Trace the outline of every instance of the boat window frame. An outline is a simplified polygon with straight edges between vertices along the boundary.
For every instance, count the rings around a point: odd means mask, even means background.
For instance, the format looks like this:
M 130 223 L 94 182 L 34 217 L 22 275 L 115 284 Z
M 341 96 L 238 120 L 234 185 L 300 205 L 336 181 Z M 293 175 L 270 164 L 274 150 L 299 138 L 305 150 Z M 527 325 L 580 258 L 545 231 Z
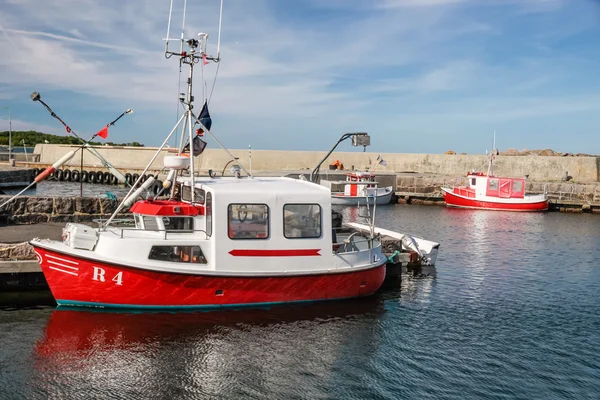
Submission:
M 161 231 L 161 225 L 159 224 L 158 217 L 160 216 L 152 215 L 142 215 L 143 227 L 144 230 L 151 231 Z M 154 224 L 157 226 L 155 228 L 151 228 L 147 227 L 146 221 L 154 220 Z M 162 222 L 162 217 L 161 219 L 161 224 Z M 163 227 L 164 229 L 164 224 Z
M 264 203 L 229 203 L 227 207 L 227 232 L 229 239 L 234 240 L 266 240 L 270 238 L 271 228 L 270 230 L 271 215 L 271 211 L 269 205 Z M 266 207 L 266 212 L 267 216 L 266 221 L 266 237 L 231 237 L 231 229 L 230 208 L 233 206 L 243 206 L 241 205 L 252 206 L 262 206 Z
M 323 237 L 323 211 L 321 205 L 318 203 L 285 203 L 282 208 L 283 223 L 283 234 L 286 239 L 292 239 L 290 240 L 299 239 L 319 239 Z M 291 236 L 289 238 L 286 234 L 286 230 L 285 207 L 287 206 L 318 206 L 319 218 L 319 236 L 303 236 L 295 237 Z
M 199 245 L 153 245 L 150 250 L 148 255 L 148 259 L 153 261 L 168 262 L 173 263 L 196 264 L 207 265 L 208 261 L 202 249 Z M 189 253 L 187 254 L 191 259 L 187 261 L 181 258 L 186 254 L 180 254 L 178 260 L 176 253 L 172 253 L 177 258 L 160 258 L 152 257 L 155 248 L 164 248 L 169 249 L 169 248 L 173 251 L 178 248 L 184 249 L 189 248 Z M 197 248 L 199 252 L 198 257 L 198 261 L 193 261 L 193 249 Z
M 519 194 L 523 193 L 524 189 L 524 184 L 523 180 L 518 179 L 514 179 L 512 184 L 511 193 Z M 520 188 L 517 190 L 516 191 L 515 186 L 516 184 L 520 185 Z
M 498 192 L 500 185 L 500 180 L 497 178 L 489 178 L 488 181 L 488 187 L 489 191 Z M 495 188 L 493 187 L 492 186 L 493 183 L 495 186 Z
M 165 231 L 174 232 L 187 232 L 194 231 L 195 222 L 195 218 L 192 216 L 179 215 L 175 216 L 171 215 L 162 215 L 160 219 L 162 223 L 163 227 Z M 189 225 L 191 225 L 191 228 L 183 228 L 179 229 L 175 228 L 167 228 L 167 225 L 165 223 L 165 218 L 170 220 L 174 219 L 179 220 L 183 220 L 183 225 L 186 224 L 185 220 L 188 220 Z
M 205 230 L 208 237 L 212 236 L 213 213 L 212 198 L 212 194 L 210 191 L 206 191 L 205 202 L 204 206 L 205 208 Z
M 191 196 L 191 185 L 181 184 L 180 197 L 181 201 L 192 205 Z M 193 204 L 204 205 L 206 200 L 206 192 L 203 188 L 199 188 L 195 187 L 194 190 L 194 200 Z M 190 196 L 189 199 L 184 199 L 186 188 Z

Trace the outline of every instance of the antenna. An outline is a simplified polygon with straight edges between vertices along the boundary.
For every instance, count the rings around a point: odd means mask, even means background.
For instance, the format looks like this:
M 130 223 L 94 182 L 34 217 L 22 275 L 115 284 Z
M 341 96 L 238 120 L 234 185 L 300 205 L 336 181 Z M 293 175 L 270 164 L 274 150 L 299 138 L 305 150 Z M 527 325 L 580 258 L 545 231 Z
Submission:
M 219 25 L 218 29 L 217 48 L 217 60 L 220 60 L 220 50 L 221 36 L 222 18 L 223 4 L 223 0 L 221 0 L 220 3 L 220 8 Z

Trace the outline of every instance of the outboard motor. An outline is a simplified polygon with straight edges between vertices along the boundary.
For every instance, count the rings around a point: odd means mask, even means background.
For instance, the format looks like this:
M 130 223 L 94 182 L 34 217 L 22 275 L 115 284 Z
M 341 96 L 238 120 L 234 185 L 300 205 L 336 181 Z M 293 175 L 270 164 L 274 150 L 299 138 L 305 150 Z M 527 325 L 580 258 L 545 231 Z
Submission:
M 416 252 L 419 256 L 423 265 L 430 265 L 431 260 L 423 254 L 418 245 L 416 241 L 412 236 L 405 234 L 402 238 L 402 243 L 403 249 Z

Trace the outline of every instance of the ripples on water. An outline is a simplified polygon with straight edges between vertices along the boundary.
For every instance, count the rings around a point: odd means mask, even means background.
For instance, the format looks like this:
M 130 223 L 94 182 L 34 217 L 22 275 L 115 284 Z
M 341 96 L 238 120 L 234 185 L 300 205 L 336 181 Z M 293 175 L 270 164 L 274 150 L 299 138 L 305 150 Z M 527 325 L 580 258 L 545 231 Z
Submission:
M 23 195 L 28 196 L 53 196 L 76 197 L 83 193 L 83 197 L 105 197 L 107 191 L 120 198 L 128 193 L 129 188 L 124 185 L 111 185 L 84 183 L 82 184 L 75 182 L 43 181 L 37 184 L 35 188 L 27 190 Z M 17 189 L 2 189 L 8 195 L 13 195 L 19 193 L 23 188 Z
M 378 225 L 413 233 L 443 243 L 433 279 L 404 275 L 401 282 L 390 284 L 377 295 L 365 299 L 297 306 L 176 314 L 120 313 L 60 310 L 49 308 L 0 311 L 0 398 L 216 398 L 371 398 L 496 398 L 501 399 L 596 398 L 600 392 L 600 271 L 599 267 L 600 219 L 592 215 L 502 213 L 400 205 L 377 208 Z M 357 219 L 356 209 L 345 209 L 346 219 Z

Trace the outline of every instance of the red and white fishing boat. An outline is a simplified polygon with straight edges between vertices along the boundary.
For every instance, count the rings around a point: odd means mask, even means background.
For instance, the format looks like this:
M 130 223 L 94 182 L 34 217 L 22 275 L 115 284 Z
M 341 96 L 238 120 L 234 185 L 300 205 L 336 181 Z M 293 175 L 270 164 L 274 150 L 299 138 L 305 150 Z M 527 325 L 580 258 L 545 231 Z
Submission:
M 332 182 L 328 182 L 331 184 L 344 184 L 344 192 L 331 192 L 332 204 L 339 205 L 363 205 L 367 204 L 372 205 L 376 204 L 379 205 L 389 204 L 392 198 L 393 192 L 393 186 L 378 188 L 374 173 L 356 171 L 354 172 L 346 173 L 346 181 Z
M 206 35 L 186 41 L 187 51 L 169 52 L 167 34 L 167 55 L 174 55 L 190 68 L 187 94 L 183 100 L 185 112 L 109 220 L 105 221 L 97 228 L 71 222 L 63 229 L 63 241 L 35 239 L 31 241 L 48 284 L 59 305 L 132 308 L 192 308 L 257 305 L 338 299 L 370 295 L 379 289 L 384 280 L 386 259 L 374 231 L 374 212 L 371 221 L 371 233 L 332 230 L 331 192 L 326 188 L 311 182 L 281 177 L 255 178 L 241 164 L 235 177 L 197 177 L 194 168 L 193 157 L 202 152 L 206 143 L 200 139 L 200 134 L 208 134 L 220 145 L 219 141 L 210 131 L 211 120 L 205 103 L 199 118 L 192 111 L 192 77 L 195 63 L 221 60 L 206 54 Z M 155 182 L 151 176 L 141 185 L 142 177 L 181 123 L 187 130 L 181 139 L 178 155 L 164 157 L 165 170 L 169 171 L 164 184 L 165 189 L 171 189 L 169 197 L 136 201 Z M 120 211 L 131 207 L 135 225 L 129 227 L 115 226 L 114 219 Z M 200 128 L 194 132 L 193 125 Z
M 499 153 L 495 151 L 490 155 L 488 173 L 478 172 L 467 172 L 468 185 L 456 187 L 441 187 L 447 207 L 509 211 L 546 211 L 548 207 L 547 193 L 531 195 L 525 194 L 525 177 L 520 178 L 498 177 L 493 174 L 493 158 Z
M 385 277 L 385 258 L 379 241 L 366 235 L 334 234 L 332 228 L 330 192 L 322 186 L 289 178 L 199 178 L 183 177 L 176 184 L 182 197 L 165 200 L 140 200 L 131 207 L 136 227 L 129 228 L 105 226 L 97 229 L 81 224 L 67 224 L 62 241 L 38 240 L 31 241 L 49 286 L 58 304 L 110 307 L 173 308 L 253 305 L 348 298 L 372 294 L 379 289 Z M 192 200 L 192 183 L 195 194 Z

